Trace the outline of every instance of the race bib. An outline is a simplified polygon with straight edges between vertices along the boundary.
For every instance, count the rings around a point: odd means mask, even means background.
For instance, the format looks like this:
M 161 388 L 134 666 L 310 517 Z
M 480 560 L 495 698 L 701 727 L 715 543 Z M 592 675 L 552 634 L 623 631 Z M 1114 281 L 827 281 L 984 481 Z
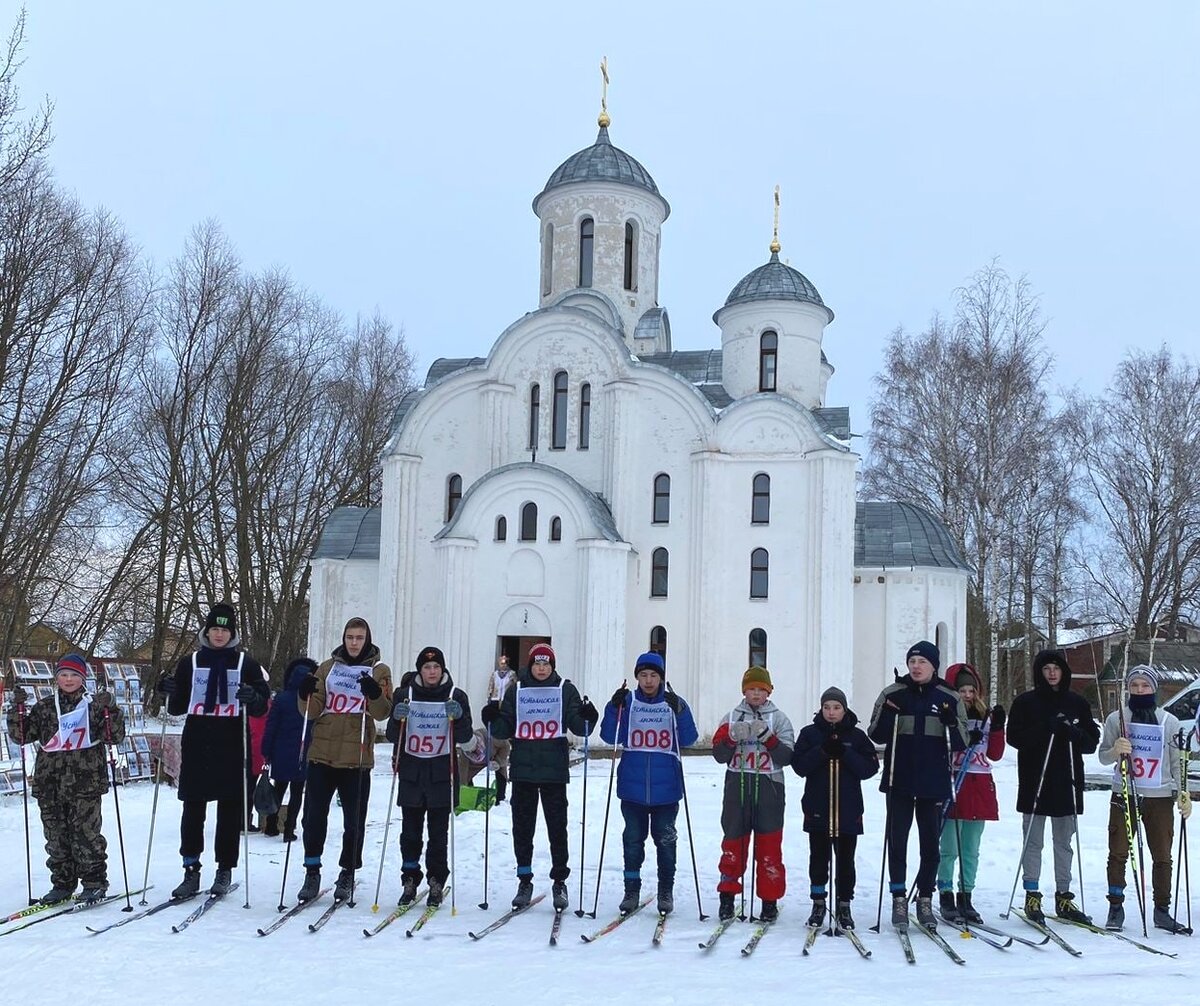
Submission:
M 100 742 L 91 739 L 89 717 L 90 698 L 86 697 L 71 711 L 58 714 L 58 732 L 41 748 L 45 752 L 68 752 L 90 748 Z
M 563 708 L 562 685 L 550 687 L 523 687 L 518 685 L 516 695 L 516 738 L 525 741 L 551 740 L 563 736 L 562 722 Z
M 1132 780 L 1135 784 L 1149 788 L 1157 788 L 1163 785 L 1162 773 L 1164 746 L 1164 732 L 1161 724 L 1128 723 L 1127 728 L 1127 735 L 1133 749 L 1129 757 Z M 1119 760 L 1114 770 L 1114 781 L 1119 784 L 1121 780 L 1121 768 Z
M 238 717 L 242 708 L 235 694 L 241 683 L 241 671 L 244 654 L 239 654 L 238 663 L 236 667 L 227 671 L 227 694 L 228 702 L 224 704 L 216 703 L 211 711 L 205 711 L 205 699 L 212 670 L 198 665 L 198 652 L 193 654 L 193 667 L 190 715 L 222 717 Z
M 986 756 L 986 752 L 990 737 L 990 730 L 984 732 L 983 738 L 980 742 L 969 749 L 970 755 L 966 769 L 967 774 L 991 774 L 992 766 Z M 954 767 L 956 771 L 961 770 L 964 756 L 967 752 L 955 752 L 954 757 Z M 982 721 L 976 720 L 968 720 L 968 730 L 981 729 Z
M 670 708 L 666 703 L 643 703 L 635 695 L 630 706 L 628 726 L 627 750 L 667 754 L 679 757 L 675 747 L 674 717 Z
M 415 701 L 409 703 L 409 710 L 406 722 L 405 752 L 415 757 L 429 759 L 446 755 L 449 751 L 449 722 L 444 703 Z
M 763 773 L 769 774 L 777 771 L 772 760 L 770 753 L 763 744 L 757 741 L 749 741 L 738 744 L 728 770 L 739 772 Z M 767 722 L 769 727 L 773 728 L 773 714 L 769 714 Z M 733 722 L 731 717 L 729 723 Z
M 366 669 L 362 666 L 351 666 L 336 662 L 331 666 L 326 679 L 326 703 L 322 714 L 357 714 L 363 712 L 365 699 L 358 684 L 358 679 Z

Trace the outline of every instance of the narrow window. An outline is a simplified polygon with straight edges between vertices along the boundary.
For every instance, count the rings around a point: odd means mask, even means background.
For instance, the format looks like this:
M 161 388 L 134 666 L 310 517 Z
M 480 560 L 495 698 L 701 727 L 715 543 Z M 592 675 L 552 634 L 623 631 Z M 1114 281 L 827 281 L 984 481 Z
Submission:
M 627 222 L 625 226 L 624 247 L 624 290 L 629 291 L 636 291 L 636 228 L 632 222 Z
M 776 391 L 777 337 L 775 331 L 765 331 L 760 338 L 760 363 L 759 392 Z
M 667 648 L 667 632 L 664 626 L 658 625 L 652 628 L 650 632 L 649 643 L 649 650 L 660 655 L 663 659 L 665 664 Z
M 543 234 L 542 257 L 542 296 L 548 296 L 552 291 L 553 243 L 554 228 L 552 223 L 547 223 Z
M 567 436 L 568 380 L 568 374 L 564 371 L 560 371 L 555 374 L 553 384 L 552 417 L 552 449 L 559 450 L 565 449 Z
M 594 220 L 587 216 L 580 222 L 578 287 L 592 287 L 593 278 Z
M 553 516 L 550 524 L 549 539 L 553 542 L 560 542 L 562 538 L 562 524 L 560 516 Z
M 653 485 L 653 523 L 660 524 L 668 523 L 670 518 L 670 476 L 665 473 L 661 473 L 655 477 Z
M 750 598 L 768 598 L 769 557 L 766 549 L 758 548 L 753 550 L 751 557 Z
M 752 524 L 768 524 L 770 517 L 770 477 L 765 473 L 759 473 L 754 476 L 752 484 Z
M 668 589 L 669 556 L 666 548 L 655 548 L 652 554 L 651 587 L 651 597 L 668 597 Z
M 761 628 L 753 628 L 749 634 L 748 666 L 754 666 L 767 667 L 767 632 Z
M 462 478 L 457 474 L 451 474 L 448 478 L 447 483 L 446 506 L 446 515 L 445 520 L 448 522 L 452 519 L 462 498 Z
M 506 541 L 507 535 L 507 521 L 505 516 L 502 515 L 497 517 L 495 525 L 495 541 L 500 542 Z
M 590 441 L 590 415 L 591 395 L 589 383 L 583 383 L 580 389 L 579 440 L 578 445 L 580 450 L 588 449 Z
M 532 452 L 538 449 L 539 431 L 540 388 L 538 384 L 533 384 L 530 391 L 529 406 L 529 424 L 528 447 Z
M 520 535 L 520 541 L 537 541 L 537 507 L 535 503 L 529 501 L 521 508 Z

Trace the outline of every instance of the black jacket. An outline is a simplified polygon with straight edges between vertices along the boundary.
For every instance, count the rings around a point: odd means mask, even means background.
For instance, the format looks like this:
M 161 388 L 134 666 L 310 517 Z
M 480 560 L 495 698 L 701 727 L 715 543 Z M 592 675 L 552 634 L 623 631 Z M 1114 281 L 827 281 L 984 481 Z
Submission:
M 393 690 L 393 707 L 399 701 L 442 703 L 454 698 L 462 707 L 462 716 L 453 722 L 453 744 L 450 750 L 433 758 L 423 758 L 407 752 L 405 742 L 407 738 L 401 720 L 389 719 L 386 732 L 388 740 L 399 746 L 396 758 L 398 782 L 397 806 L 443 808 L 457 803 L 457 796 L 452 804 L 450 791 L 452 766 L 456 763 L 454 745 L 465 743 L 473 738 L 473 727 L 468 697 L 462 690 L 454 687 L 449 671 L 444 671 L 440 682 L 432 687 L 424 685 L 419 672 L 411 671 L 403 676 L 399 686 Z
M 803 728 L 797 736 L 791 764 L 795 772 L 806 779 L 801 805 L 804 813 L 804 831 L 829 834 L 830 770 L 831 760 L 822 747 L 832 733 L 845 743 L 838 770 L 838 830 L 840 834 L 862 834 L 864 805 L 861 782 L 877 774 L 879 763 L 875 747 L 858 725 L 857 715 L 847 709 L 841 723 L 831 726 L 818 711 L 812 723 Z
M 959 695 L 936 674 L 928 682 L 918 685 L 907 674 L 883 690 L 876 701 L 868 734 L 875 743 L 887 746 L 880 789 L 919 799 L 948 799 L 952 793 L 950 758 L 947 746 L 954 751 L 966 750 L 968 733 L 966 710 Z M 948 705 L 956 710 L 955 725 L 949 729 L 941 722 L 940 713 Z M 895 735 L 895 751 L 890 750 Z
M 529 670 L 525 669 L 518 673 L 517 685 L 507 689 L 497 717 L 492 724 L 492 736 L 498 740 L 512 739 L 509 763 L 509 779 L 514 782 L 547 783 L 568 783 L 570 779 L 569 764 L 569 741 L 565 735 L 549 740 L 524 740 L 516 738 L 516 701 L 518 688 L 562 686 L 563 714 L 563 729 L 579 736 L 589 736 L 595 724 L 584 721 L 581 716 L 582 700 L 574 683 L 560 677 L 555 669 L 546 681 L 536 681 Z

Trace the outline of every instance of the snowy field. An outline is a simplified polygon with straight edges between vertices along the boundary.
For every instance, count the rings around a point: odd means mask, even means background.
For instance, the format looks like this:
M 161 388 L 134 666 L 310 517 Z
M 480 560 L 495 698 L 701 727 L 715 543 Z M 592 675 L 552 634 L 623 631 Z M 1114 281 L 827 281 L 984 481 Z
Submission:
M 1075 959 L 1056 947 L 998 950 L 941 928 L 968 964 L 957 967 L 932 942 L 913 931 L 917 965 L 907 965 L 887 924 L 879 936 L 868 931 L 875 914 L 884 800 L 869 782 L 867 833 L 860 842 L 855 917 L 873 959 L 863 961 L 845 940 L 821 937 L 807 959 L 799 953 L 808 909 L 807 847 L 798 812 L 802 780 L 788 772 L 789 819 L 784 844 L 789 886 L 779 921 L 749 959 L 739 955 L 752 926 L 739 922 L 706 954 L 696 947 L 715 923 L 721 769 L 706 755 L 685 760 L 704 910 L 713 918 L 699 922 L 682 810 L 676 904 L 662 947 L 650 945 L 655 918 L 650 909 L 591 946 L 578 938 L 612 917 L 621 893 L 620 813 L 614 797 L 597 921 L 566 914 L 559 946 L 548 947 L 550 920 L 547 842 L 539 824 L 535 862 L 536 888 L 547 900 L 479 943 L 466 936 L 505 910 L 515 888 L 508 803 L 491 812 L 490 911 L 482 912 L 484 815 L 462 814 L 456 820 L 455 915 L 448 904 L 412 940 L 404 937 L 416 911 L 368 941 L 361 933 L 394 904 L 399 892 L 398 811 L 393 821 L 379 916 L 370 912 L 382 847 L 389 775 L 378 767 L 373 784 L 365 856 L 356 908 L 342 908 L 321 933 L 306 930 L 318 912 L 310 910 L 263 939 L 255 931 L 276 917 L 284 850 L 281 840 L 251 835 L 251 910 L 240 889 L 182 934 L 170 930 L 189 910 L 180 906 L 99 936 L 83 929 L 122 918 L 118 904 L 49 921 L 0 939 L 0 957 L 11 974 L 37 975 L 46 1000 L 68 995 L 93 1005 L 221 1002 L 342 1003 L 373 995 L 381 1002 L 403 996 L 472 1006 L 550 1002 L 671 1004 L 726 1001 L 755 1006 L 795 1000 L 875 1003 L 913 994 L 926 1003 L 1009 1003 L 1047 994 L 1057 1003 L 1129 1001 L 1169 1003 L 1192 996 L 1199 940 L 1150 931 L 1149 943 L 1180 955 L 1173 960 L 1068 926 L 1057 927 L 1084 955 Z M 1012 752 L 997 769 L 1003 819 L 985 832 L 975 903 L 991 924 L 1006 905 L 1020 847 L 1020 826 L 1015 811 L 1015 757 Z M 26 904 L 22 809 L 19 795 L 0 802 L 0 908 L 6 914 Z M 1089 791 L 1081 823 L 1087 912 L 1104 920 L 1107 796 Z M 151 867 L 151 904 L 164 898 L 181 877 L 177 848 L 179 807 L 174 791 L 163 787 Z M 131 881 L 141 881 L 153 787 L 141 782 L 121 789 L 121 803 Z M 585 907 L 592 907 L 609 763 L 592 761 L 588 781 Z M 572 867 L 578 867 L 584 767 L 578 765 L 570 786 Z M 48 887 L 36 808 L 31 803 L 35 896 Z M 121 883 L 111 794 L 104 802 L 113 889 Z M 335 878 L 340 813 L 335 804 L 324 880 Z M 287 903 L 292 905 L 303 871 L 294 856 L 287 885 Z M 1021 936 L 1037 936 L 1015 917 L 1000 925 Z M 653 845 L 643 874 L 646 893 L 654 889 Z M 1048 834 L 1042 890 L 1053 890 Z M 573 909 L 578 908 L 579 873 L 569 880 Z M 211 851 L 205 854 L 203 881 L 213 877 Z

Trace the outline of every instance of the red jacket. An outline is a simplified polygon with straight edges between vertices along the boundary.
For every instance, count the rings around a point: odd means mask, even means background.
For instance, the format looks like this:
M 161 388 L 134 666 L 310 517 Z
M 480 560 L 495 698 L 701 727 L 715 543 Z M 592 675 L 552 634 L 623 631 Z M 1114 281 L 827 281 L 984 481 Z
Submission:
M 969 771 L 965 774 L 955 802 L 952 806 L 948 815 L 950 819 L 988 821 L 999 820 L 997 794 L 990 764 L 1002 758 L 1005 750 L 1005 735 L 1003 730 L 989 729 L 986 737 L 978 747 L 969 749 L 973 764 L 982 768 L 986 766 L 984 771 Z M 964 753 L 956 752 L 954 759 L 955 778 L 960 770 Z M 968 721 L 971 729 L 979 729 L 979 721 L 973 719 Z

